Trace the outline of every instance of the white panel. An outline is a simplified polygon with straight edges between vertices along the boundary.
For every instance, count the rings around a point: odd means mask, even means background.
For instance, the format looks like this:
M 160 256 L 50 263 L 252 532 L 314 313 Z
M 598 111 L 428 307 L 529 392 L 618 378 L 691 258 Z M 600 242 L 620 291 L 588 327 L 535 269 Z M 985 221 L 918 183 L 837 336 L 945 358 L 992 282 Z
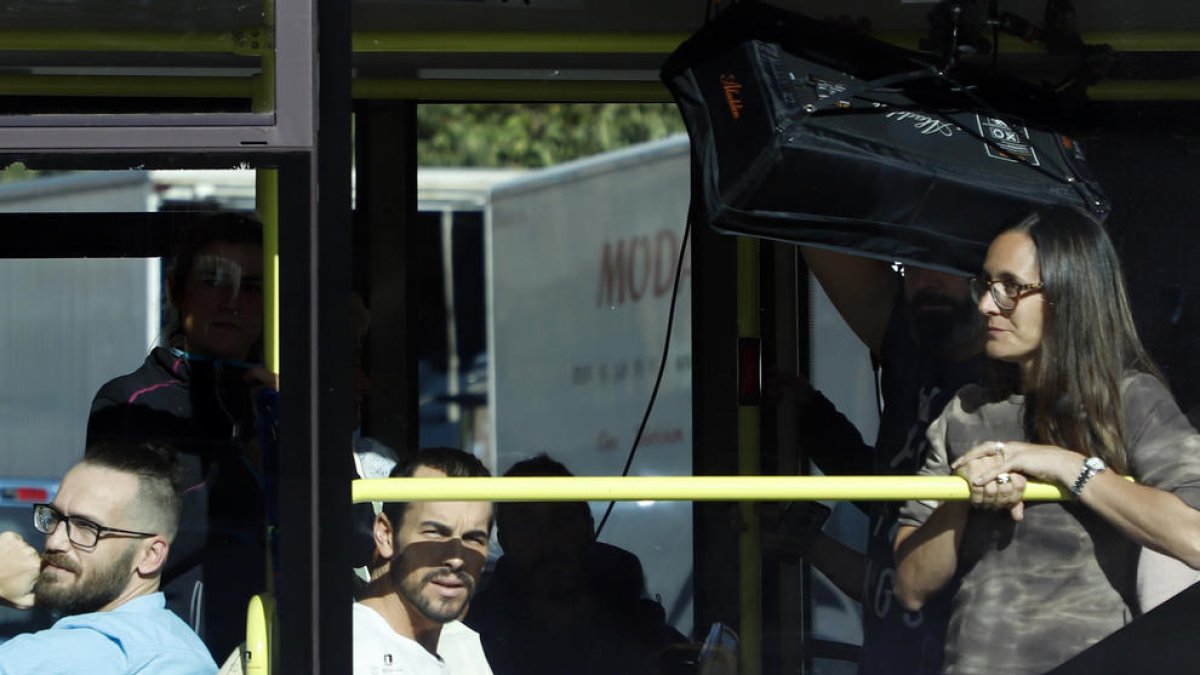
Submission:
M 492 199 L 491 264 L 493 284 L 493 400 L 498 470 L 503 471 L 516 461 L 545 451 L 579 475 L 619 475 L 650 395 L 664 340 L 673 275 L 688 207 L 688 151 L 685 139 L 678 138 L 572 163 L 496 187 Z M 611 517 L 601 539 L 634 551 L 645 566 L 649 593 L 661 595 L 668 614 L 679 602 L 682 616 L 676 626 L 690 633 L 691 503 L 620 504 Z M 631 475 L 691 475 L 691 358 L 690 267 L 685 267 L 665 376 Z M 598 518 L 606 504 L 592 504 Z
M 146 260 L 138 259 L 75 259 L 71 260 L 0 260 L 0 327 L 0 428 L 5 431 L 0 449 L 0 476 L 58 478 L 82 455 L 87 416 L 94 393 L 107 380 L 137 368 L 146 355 L 146 327 L 150 319 Z
M 811 364 L 812 382 L 859 430 L 866 442 L 873 443 L 877 432 L 879 416 L 869 350 L 844 322 L 817 281 L 810 276 L 809 283 L 812 321 L 811 336 Z

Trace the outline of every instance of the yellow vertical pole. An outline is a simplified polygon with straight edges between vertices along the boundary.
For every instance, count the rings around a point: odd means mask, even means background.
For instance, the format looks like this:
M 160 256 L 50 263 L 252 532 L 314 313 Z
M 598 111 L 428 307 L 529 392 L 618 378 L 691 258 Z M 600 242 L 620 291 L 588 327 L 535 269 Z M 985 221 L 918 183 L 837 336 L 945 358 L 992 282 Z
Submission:
M 263 353 L 265 367 L 278 375 L 281 371 L 279 322 L 280 313 L 279 294 L 279 205 L 277 169 L 258 168 L 256 172 L 256 211 L 263 225 Z M 267 583 L 265 598 L 269 602 L 261 610 L 265 626 L 258 626 L 254 623 L 248 624 L 247 648 L 252 635 L 260 639 L 258 664 L 248 664 L 260 668 L 257 672 L 269 675 L 275 670 L 272 658 L 273 646 L 278 644 L 274 595 L 274 563 L 271 543 L 275 535 L 272 523 L 268 523 L 266 535 L 267 547 L 265 576 Z M 254 81 L 252 106 L 255 112 L 274 112 L 276 107 L 276 57 L 274 47 L 261 51 L 261 75 Z M 270 33 L 269 44 L 274 45 L 275 15 L 274 0 L 264 0 L 264 30 Z M 267 494 L 266 499 L 274 499 L 273 495 Z
M 761 537 L 756 503 L 741 501 L 738 505 L 745 528 L 739 537 L 740 605 L 740 675 L 760 675 L 762 671 L 762 640 Z M 759 284 L 759 241 L 742 236 L 737 243 L 737 317 L 739 338 L 760 338 L 759 313 L 760 309 Z M 739 473 L 743 475 L 757 475 L 761 473 L 760 450 L 760 408 L 756 405 L 740 405 L 738 413 L 738 455 Z
M 264 288 L 264 326 L 263 330 L 264 362 L 268 369 L 276 373 L 280 373 L 279 322 L 279 245 L 279 211 L 277 169 L 259 169 L 256 173 L 256 202 L 257 212 L 263 224 Z
M 264 362 L 269 371 L 280 373 L 279 340 L 279 295 L 278 276 L 279 272 L 278 239 L 279 234 L 278 189 L 278 177 L 276 169 L 258 169 L 256 173 L 256 210 L 263 223 L 264 287 Z M 275 112 L 276 59 L 274 49 L 265 49 L 261 56 L 261 75 L 256 79 L 253 102 L 255 112 Z M 273 34 L 275 27 L 275 15 L 274 0 L 264 0 L 264 30 Z M 270 44 L 275 42 L 272 34 Z
M 249 604 L 247 614 L 247 632 L 244 656 L 244 674 L 249 675 L 271 675 L 271 649 L 273 642 L 271 635 L 274 629 L 275 603 L 271 595 L 260 594 L 252 597 Z

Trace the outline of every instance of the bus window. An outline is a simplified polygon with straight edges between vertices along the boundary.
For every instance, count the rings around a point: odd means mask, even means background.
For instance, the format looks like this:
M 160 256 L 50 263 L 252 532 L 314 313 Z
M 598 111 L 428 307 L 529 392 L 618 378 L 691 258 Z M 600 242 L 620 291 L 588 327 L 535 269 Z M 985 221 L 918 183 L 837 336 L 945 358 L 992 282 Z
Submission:
M 59 480 L 83 456 L 87 443 L 133 439 L 169 443 L 178 451 L 185 487 L 202 487 L 187 494 L 171 561 L 191 566 L 219 517 L 203 486 L 215 475 L 202 466 L 219 452 L 193 462 L 230 433 L 205 423 L 220 420 L 248 443 L 257 422 L 244 378 L 250 364 L 263 358 L 254 345 L 262 343 L 262 227 L 246 213 L 255 203 L 254 171 L 31 171 L 17 166 L 7 173 L 15 179 L 0 182 L 0 216 L 22 235 L 11 239 L 0 262 L 0 282 L 6 290 L 0 305 L 0 318 L 7 327 L 0 339 L 1 422 L 6 430 L 6 450 L 0 458 L 0 514 L 5 522 L 32 523 L 27 495 L 42 495 L 35 501 L 50 502 Z M 197 628 L 220 662 L 244 636 L 245 600 L 265 588 L 264 563 L 254 566 L 244 554 L 222 558 L 230 569 L 251 566 L 230 579 L 255 578 L 258 582 L 225 618 L 234 634 L 228 641 L 197 623 Z M 47 613 L 0 613 L 0 639 L 46 625 Z M 188 621 L 188 592 L 172 584 L 188 585 L 188 570 L 167 568 L 168 603 Z M 244 531 L 260 536 L 265 528 L 255 521 L 263 500 L 252 489 L 237 495 Z M 173 273 L 168 254 L 185 250 L 190 236 L 211 231 L 217 233 L 195 244 L 189 273 Z M 201 368 L 222 410 L 204 403 Z M 30 533 L 26 539 L 39 548 L 43 537 Z M 210 574 L 205 580 L 211 590 L 219 575 Z M 223 298 L 205 305 L 204 293 Z M 205 612 L 224 611 L 210 601 Z
M 420 106 L 417 244 L 420 248 L 418 309 L 422 444 L 472 448 L 497 474 L 543 452 L 577 475 L 620 475 L 635 440 L 661 364 L 687 210 L 688 147 L 675 109 L 661 105 L 472 105 Z M 687 503 L 618 503 L 606 519 L 607 503 L 592 503 L 590 516 L 603 527 L 598 541 L 630 551 L 641 560 L 650 597 L 660 596 L 667 621 L 685 635 L 691 633 L 691 505 Z M 690 261 L 684 256 L 672 332 L 657 398 L 629 470 L 630 475 L 691 475 Z M 482 126 L 462 126 L 463 118 L 481 120 Z

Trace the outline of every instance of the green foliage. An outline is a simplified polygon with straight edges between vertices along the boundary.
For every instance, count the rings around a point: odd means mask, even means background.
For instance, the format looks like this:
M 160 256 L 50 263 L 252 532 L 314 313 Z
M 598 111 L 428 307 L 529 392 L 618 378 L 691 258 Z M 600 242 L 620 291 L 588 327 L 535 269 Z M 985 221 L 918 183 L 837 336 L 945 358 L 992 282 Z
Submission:
M 664 137 L 685 130 L 676 107 L 669 104 L 552 104 L 459 104 L 421 105 L 418 110 L 418 154 L 421 166 L 512 168 L 536 168 Z
M 0 168 L 0 183 L 14 182 L 33 178 L 37 176 L 39 171 L 27 168 L 23 162 L 15 162 L 4 167 Z

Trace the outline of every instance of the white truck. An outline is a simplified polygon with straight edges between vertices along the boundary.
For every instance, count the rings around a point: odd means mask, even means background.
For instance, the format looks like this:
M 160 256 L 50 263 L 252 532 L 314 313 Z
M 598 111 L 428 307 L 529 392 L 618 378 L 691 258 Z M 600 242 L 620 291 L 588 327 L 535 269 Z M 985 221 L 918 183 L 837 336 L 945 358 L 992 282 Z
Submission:
M 669 308 L 689 199 L 689 148 L 682 135 L 547 168 L 519 173 L 444 170 L 418 173 L 421 208 L 480 208 L 484 242 L 487 346 L 486 377 L 477 370 L 462 386 L 485 393 L 487 415 L 476 415 L 475 450 L 499 473 L 520 460 L 545 451 L 579 475 L 620 475 L 649 399 L 664 345 Z M 617 503 L 600 539 L 635 552 L 643 563 L 649 593 L 660 596 L 669 620 L 684 634 L 692 634 L 692 504 L 684 502 Z M 663 382 L 630 471 L 631 475 L 691 475 L 692 469 L 691 259 L 685 256 Z M 869 357 L 813 283 L 813 381 L 872 439 L 876 421 Z M 816 636 L 851 643 L 861 640 L 857 605 L 826 586 L 828 601 L 816 607 Z M 849 507 L 836 509 L 831 528 L 853 542 L 865 541 L 865 520 Z M 597 523 L 608 504 L 592 503 Z

